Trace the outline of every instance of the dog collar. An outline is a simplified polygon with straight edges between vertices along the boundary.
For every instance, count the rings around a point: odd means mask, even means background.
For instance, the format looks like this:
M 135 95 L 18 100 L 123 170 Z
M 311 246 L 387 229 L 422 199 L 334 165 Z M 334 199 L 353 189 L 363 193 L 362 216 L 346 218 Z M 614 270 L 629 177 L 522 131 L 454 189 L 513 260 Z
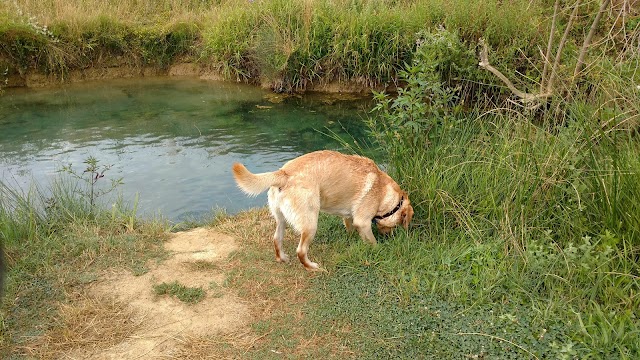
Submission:
M 381 216 L 376 216 L 372 219 L 374 223 L 378 221 L 391 216 L 398 211 L 401 207 L 403 203 L 404 197 L 402 196 L 399 203 L 398 204 L 394 209 L 388 212 Z

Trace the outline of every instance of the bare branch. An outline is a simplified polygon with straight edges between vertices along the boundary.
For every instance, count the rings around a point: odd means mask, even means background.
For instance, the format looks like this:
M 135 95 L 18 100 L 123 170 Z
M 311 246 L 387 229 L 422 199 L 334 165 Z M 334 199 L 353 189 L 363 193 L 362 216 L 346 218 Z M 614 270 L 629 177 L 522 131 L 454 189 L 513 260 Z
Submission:
M 549 38 L 547 46 L 546 54 L 544 56 L 544 65 L 540 85 L 540 92 L 542 93 L 545 89 L 547 78 L 548 69 L 550 62 L 551 53 L 553 44 L 553 39 L 555 32 L 557 17 L 559 10 L 559 6 L 560 0 L 555 0 L 554 11 Z
M 577 11 L 582 0 L 577 0 L 575 4 L 572 12 L 569 19 L 564 33 L 562 38 L 559 43 L 556 55 L 547 86 L 547 93 L 551 93 L 553 90 L 553 83 L 555 79 L 557 69 L 559 65 L 563 48 L 566 43 L 570 30 L 577 15 Z
M 586 55 L 587 50 L 591 43 L 593 37 L 601 19 L 603 13 L 605 12 L 606 8 L 609 4 L 610 0 L 604 0 L 591 26 L 590 30 L 583 43 L 577 62 L 573 77 L 573 83 L 575 81 L 582 70 L 584 63 L 584 59 Z
M 479 65 L 492 73 L 505 83 L 505 84 L 515 95 L 519 97 L 521 102 L 527 104 L 535 102 L 538 102 L 542 99 L 549 97 L 550 95 L 549 93 L 541 94 L 532 94 L 521 91 L 515 87 L 511 81 L 503 74 L 497 69 L 490 65 L 488 58 L 488 47 L 484 40 L 480 38 L 480 43 L 482 47 L 480 54 L 480 61 Z

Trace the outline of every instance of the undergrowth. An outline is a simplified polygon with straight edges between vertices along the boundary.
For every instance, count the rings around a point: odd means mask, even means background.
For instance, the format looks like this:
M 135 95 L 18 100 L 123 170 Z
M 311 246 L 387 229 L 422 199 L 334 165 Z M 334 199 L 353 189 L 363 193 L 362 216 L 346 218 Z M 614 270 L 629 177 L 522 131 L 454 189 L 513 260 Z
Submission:
M 544 40 L 535 28 L 549 20 L 544 17 L 544 5 L 521 0 L 504 3 L 500 1 L 457 1 L 429 0 L 410 2 L 382 1 L 301 1 L 281 0 L 259 1 L 151 1 L 110 3 L 78 1 L 62 2 L 18 0 L 0 3 L 0 64 L 12 76 L 22 76 L 35 70 L 65 79 L 69 71 L 94 67 L 130 66 L 137 67 L 152 66 L 164 68 L 179 61 L 198 62 L 203 66 L 217 70 L 228 79 L 267 84 L 277 91 L 304 90 L 315 84 L 336 80 L 357 82 L 369 86 L 397 83 L 397 73 L 411 58 L 416 46 L 416 33 L 441 26 L 460 30 L 461 37 L 473 47 L 480 36 L 486 37 L 496 49 L 500 63 L 515 70 L 529 66 L 522 58 L 512 56 L 520 51 L 537 55 L 535 45 Z M 523 22 L 515 15 L 524 11 L 530 15 Z

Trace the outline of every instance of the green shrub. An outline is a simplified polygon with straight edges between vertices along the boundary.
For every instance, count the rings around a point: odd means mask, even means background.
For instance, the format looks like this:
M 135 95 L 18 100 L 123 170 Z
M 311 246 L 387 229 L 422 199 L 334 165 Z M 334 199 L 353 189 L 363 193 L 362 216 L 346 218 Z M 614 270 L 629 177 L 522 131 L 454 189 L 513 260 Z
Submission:
M 623 93 L 618 85 L 616 100 L 601 93 L 606 102 L 597 107 L 588 103 L 589 95 L 533 112 L 510 106 L 483 112 L 482 105 L 465 110 L 456 79 L 472 79 L 476 74 L 467 51 L 451 33 L 426 34 L 432 47 L 425 55 L 419 45 L 412 64 L 400 75 L 406 84 L 395 98 L 377 93 L 378 104 L 370 120 L 372 134 L 387 152 L 389 169 L 409 193 L 416 212 L 413 233 L 399 236 L 379 251 L 349 252 L 336 260 L 340 272 L 361 274 L 375 268 L 373 277 L 383 283 L 371 302 L 384 302 L 386 311 L 399 314 L 393 319 L 380 319 L 376 326 L 406 327 L 421 320 L 421 301 L 432 304 L 441 299 L 462 306 L 467 320 L 456 318 L 448 308 L 444 319 L 457 329 L 472 324 L 497 323 L 474 310 L 490 308 L 516 320 L 511 332 L 501 333 L 487 325 L 461 332 L 468 335 L 507 339 L 525 357 L 528 350 L 540 357 L 636 358 L 640 350 L 638 339 L 640 300 L 635 296 L 640 290 L 638 255 L 640 247 L 640 193 L 638 183 L 640 146 L 632 123 L 638 112 L 634 93 Z M 467 347 L 478 340 L 443 340 L 437 329 L 427 342 L 419 329 L 409 333 L 418 348 L 429 345 L 430 349 Z M 336 303 L 347 297 L 346 285 L 339 279 L 329 281 Z M 542 335 L 527 334 L 521 327 L 525 322 L 536 328 Z M 387 296 L 399 300 L 408 310 L 383 301 Z M 476 344 L 473 351 L 494 346 Z M 614 84 L 621 84 L 622 79 L 611 77 Z M 364 321 L 358 316 L 353 327 Z M 558 112 L 562 112 L 562 122 L 557 121 Z M 492 354 L 509 354 L 504 349 Z M 532 314 L 521 312 L 530 307 Z

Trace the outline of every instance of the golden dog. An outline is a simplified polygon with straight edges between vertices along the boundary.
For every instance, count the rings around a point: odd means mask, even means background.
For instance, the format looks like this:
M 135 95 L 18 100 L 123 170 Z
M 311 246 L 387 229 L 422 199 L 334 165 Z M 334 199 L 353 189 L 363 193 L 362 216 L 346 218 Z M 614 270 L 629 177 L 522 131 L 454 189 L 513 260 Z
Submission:
M 273 236 L 277 262 L 287 262 L 288 258 L 282 247 L 286 221 L 301 235 L 296 255 L 307 270 L 318 270 L 318 264 L 309 260 L 307 255 L 310 243 L 316 234 L 319 211 L 341 216 L 348 231 L 356 228 L 362 239 L 375 245 L 376 241 L 372 231 L 372 222 L 376 223 L 380 232 L 386 234 L 400 223 L 407 229 L 414 212 L 407 195 L 392 178 L 378 168 L 372 160 L 358 155 L 346 155 L 332 151 L 316 151 L 291 160 L 277 171 L 257 174 L 250 173 L 241 163 L 235 163 L 232 168 L 234 177 L 240 189 L 250 195 L 256 195 L 268 189 L 268 199 L 270 210 L 278 225 Z

